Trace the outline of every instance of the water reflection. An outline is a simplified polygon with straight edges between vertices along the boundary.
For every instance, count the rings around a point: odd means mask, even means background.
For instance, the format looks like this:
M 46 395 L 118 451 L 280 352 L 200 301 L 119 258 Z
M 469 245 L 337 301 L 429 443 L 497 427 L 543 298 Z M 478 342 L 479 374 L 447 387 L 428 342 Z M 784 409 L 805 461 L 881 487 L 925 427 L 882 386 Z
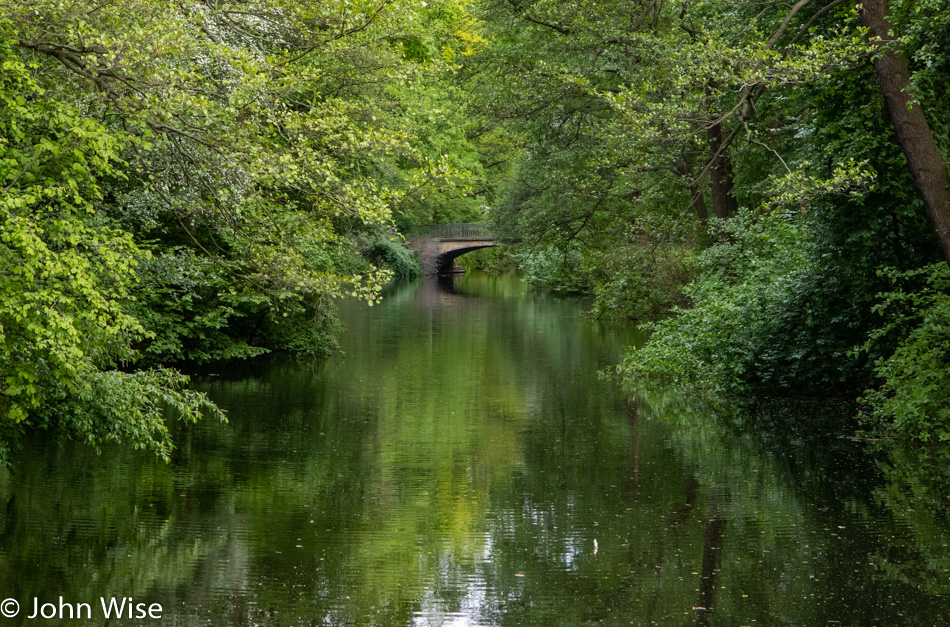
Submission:
M 612 624 L 940 624 L 950 617 L 947 497 L 948 463 L 936 453 L 892 450 L 827 435 L 850 410 L 826 405 L 802 411 L 799 403 L 762 404 L 738 427 L 727 412 L 661 396 L 634 399 L 598 375 L 636 335 L 585 320 L 578 302 L 533 292 L 517 279 L 462 276 L 448 289 L 433 282 L 394 286 L 378 308 L 345 302 L 343 354 L 318 365 L 274 358 L 212 372 L 201 385 L 230 412 L 230 425 L 204 424 L 177 432 L 178 450 L 170 466 L 115 449 L 101 456 L 42 437 L 30 442 L 11 474 L 0 477 L 0 598 L 94 601 L 103 595 L 124 595 L 166 606 L 166 623 L 178 625 L 573 625 L 597 622 Z M 823 412 L 829 425 L 814 427 Z

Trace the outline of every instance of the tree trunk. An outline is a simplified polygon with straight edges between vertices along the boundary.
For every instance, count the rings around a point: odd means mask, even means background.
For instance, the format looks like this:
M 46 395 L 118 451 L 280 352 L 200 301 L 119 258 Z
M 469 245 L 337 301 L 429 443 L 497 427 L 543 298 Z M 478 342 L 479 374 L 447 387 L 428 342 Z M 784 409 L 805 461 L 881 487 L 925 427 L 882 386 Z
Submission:
M 923 200 L 927 214 L 934 228 L 946 261 L 950 264 L 950 176 L 922 109 L 910 87 L 910 73 L 906 61 L 900 53 L 897 42 L 891 35 L 892 27 L 888 19 L 888 8 L 886 0 L 864 0 L 861 10 L 861 19 L 868 29 L 871 41 L 880 41 L 882 46 L 886 46 L 874 61 L 875 73 L 891 119 L 895 127 L 898 141 L 904 153 L 916 187 Z
M 691 201 L 699 219 L 704 225 L 708 220 L 708 212 L 704 197 L 698 185 L 694 183 L 690 183 L 688 187 L 691 197 Z M 678 173 L 688 180 L 694 176 L 693 169 L 686 161 L 679 159 L 674 163 Z
M 736 212 L 738 205 L 736 199 L 732 196 L 733 184 L 733 173 L 731 163 L 723 147 L 722 128 L 721 123 L 716 123 L 707 130 L 711 162 L 710 172 L 711 186 L 711 192 L 714 214 L 721 219 L 727 219 Z
M 708 212 L 703 194 L 699 186 L 695 184 L 691 184 L 689 187 L 690 194 L 696 210 L 697 215 L 702 223 L 706 224 L 708 220 Z

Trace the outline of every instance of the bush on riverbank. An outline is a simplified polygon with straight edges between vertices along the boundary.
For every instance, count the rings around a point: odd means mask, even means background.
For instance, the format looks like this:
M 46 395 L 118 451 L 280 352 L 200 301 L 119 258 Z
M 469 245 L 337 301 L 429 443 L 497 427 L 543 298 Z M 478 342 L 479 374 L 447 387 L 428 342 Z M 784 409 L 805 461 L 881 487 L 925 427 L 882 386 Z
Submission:
M 376 265 L 392 272 L 393 276 L 402 279 L 408 279 L 420 277 L 423 272 L 414 252 L 403 241 L 391 236 L 377 235 L 367 240 L 362 249 L 363 256 Z
M 894 337 L 898 338 L 897 348 L 891 354 L 877 358 L 873 366 L 880 385 L 867 391 L 864 399 L 877 423 L 886 425 L 896 433 L 926 440 L 950 441 L 950 267 L 941 262 L 915 271 L 889 274 L 894 283 L 893 290 L 883 294 L 881 303 L 876 308 L 886 322 L 865 345 L 865 350 L 872 350 L 878 343 Z

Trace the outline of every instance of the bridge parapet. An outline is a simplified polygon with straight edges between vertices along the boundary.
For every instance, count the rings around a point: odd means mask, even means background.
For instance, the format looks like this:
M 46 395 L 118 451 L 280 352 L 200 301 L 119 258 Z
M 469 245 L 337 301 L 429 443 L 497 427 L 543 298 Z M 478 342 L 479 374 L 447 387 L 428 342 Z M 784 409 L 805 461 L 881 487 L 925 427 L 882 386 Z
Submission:
M 484 223 L 444 223 L 414 227 L 409 230 L 410 235 L 424 236 L 437 240 L 474 241 L 490 240 L 494 239 L 490 226 Z

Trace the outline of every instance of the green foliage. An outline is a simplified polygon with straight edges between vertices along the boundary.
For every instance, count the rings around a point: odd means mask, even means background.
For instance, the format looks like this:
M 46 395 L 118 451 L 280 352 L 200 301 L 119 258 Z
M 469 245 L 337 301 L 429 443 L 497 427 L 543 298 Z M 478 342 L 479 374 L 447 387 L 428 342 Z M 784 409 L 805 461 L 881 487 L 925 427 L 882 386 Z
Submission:
M 175 408 L 182 417 L 192 420 L 207 412 L 221 416 L 202 394 L 179 388 L 186 379 L 172 370 L 160 369 L 129 373 L 115 369 L 135 358 L 129 342 L 149 334 L 126 309 L 141 252 L 129 234 L 95 218 L 95 205 L 103 199 L 99 178 L 122 175 L 120 153 L 129 138 L 83 116 L 77 107 L 45 97 L 44 90 L 31 78 L 31 68 L 19 60 L 11 47 L 8 22 L 0 22 L 0 56 L 4 68 L 0 79 L 0 165 L 2 228 L 0 232 L 0 281 L 1 421 L 8 439 L 0 444 L 0 464 L 6 463 L 13 440 L 27 428 L 58 428 L 75 438 L 96 445 L 104 441 L 126 441 L 139 448 L 150 448 L 166 458 L 171 445 L 163 421 L 165 407 Z
M 258 322 L 268 314 L 267 301 L 259 296 L 243 294 L 228 290 L 227 276 L 211 260 L 197 255 L 190 249 L 157 253 L 144 260 L 138 270 L 140 281 L 137 291 L 138 298 L 130 305 L 135 317 L 153 333 L 141 343 L 139 348 L 146 363 L 157 363 L 162 361 L 204 363 L 219 360 L 253 357 L 268 352 L 266 347 L 251 344 L 252 337 L 235 337 L 238 323 L 250 319 Z
M 533 243 L 521 263 L 529 281 L 559 290 L 593 292 L 595 315 L 650 319 L 674 307 L 674 317 L 654 325 L 651 341 L 625 361 L 622 371 L 636 380 L 659 379 L 706 389 L 762 392 L 860 390 L 871 383 L 875 367 L 896 383 L 881 388 L 894 418 L 913 371 L 940 381 L 941 339 L 906 323 L 854 354 L 881 323 L 871 308 L 887 285 L 876 269 L 889 266 L 905 272 L 934 262 L 939 253 L 879 91 L 868 42 L 853 4 L 700 2 L 632 7 L 605 0 L 578 5 L 539 1 L 479 4 L 488 46 L 471 64 L 476 96 L 487 119 L 508 126 L 525 148 L 493 212 L 498 231 Z M 909 59 L 918 96 L 944 152 L 948 154 L 948 23 L 941 2 L 891 2 L 892 20 Z M 917 317 L 940 320 L 939 305 L 920 302 Z M 882 368 L 891 354 L 907 367 L 903 375 Z M 909 368 L 910 351 L 922 359 L 932 347 L 931 363 Z M 934 417 L 939 401 L 921 401 L 919 414 Z M 496 68 L 497 75 L 477 71 L 478 64 Z
M 597 256 L 595 266 L 592 271 L 594 301 L 591 312 L 596 317 L 610 319 L 654 320 L 664 315 L 677 306 L 683 306 L 687 304 L 683 288 L 689 281 L 695 260 L 693 250 L 685 246 L 675 246 L 645 245 L 641 243 L 615 247 Z
M 841 267 L 834 241 L 824 237 L 817 220 L 803 215 L 792 219 L 745 211 L 721 226 L 725 236 L 724 242 L 711 247 L 699 257 L 700 276 L 686 291 L 694 306 L 676 311 L 678 315 L 655 324 L 649 344 L 628 356 L 622 368 L 626 376 L 637 381 L 657 380 L 706 389 L 729 390 L 808 388 L 825 391 L 859 385 L 869 377 L 867 360 L 852 359 L 850 350 L 861 340 L 870 322 L 870 277 L 855 272 L 855 268 Z M 849 295 L 868 294 L 863 298 Z
M 279 316 L 267 315 L 258 330 L 262 342 L 273 349 L 311 358 L 328 356 L 338 348 L 338 335 L 342 327 L 335 308 L 326 302 L 323 306 L 286 305 L 283 312 Z
M 112 442 L 129 445 L 133 448 L 152 451 L 164 461 L 169 461 L 173 445 L 165 418 L 170 415 L 192 423 L 206 414 L 224 421 L 225 416 L 204 394 L 186 388 L 189 378 L 174 370 L 160 367 L 131 373 L 112 371 L 88 372 L 86 384 L 77 391 L 61 389 L 45 401 L 45 418 L 41 421 L 33 421 L 31 426 L 56 427 L 60 433 L 77 441 L 93 445 L 98 452 L 101 443 Z
M 457 259 L 457 263 L 465 270 L 481 270 L 490 275 L 500 275 L 515 271 L 517 267 L 517 260 L 511 246 L 503 246 L 476 250 L 461 256 Z
M 412 251 L 404 242 L 399 239 L 389 237 L 377 236 L 368 240 L 364 245 L 363 255 L 372 262 L 391 271 L 394 276 L 403 279 L 417 278 L 421 275 L 421 268 Z
M 881 303 L 874 309 L 886 319 L 886 324 L 873 333 L 863 350 L 868 350 L 887 339 L 898 338 L 897 348 L 892 353 L 875 361 L 875 375 L 880 381 L 879 387 L 868 390 L 864 398 L 875 418 L 898 434 L 926 440 L 950 441 L 950 268 L 943 262 L 914 271 L 886 273 L 894 283 L 892 290 L 881 295 Z
M 162 423 L 164 405 L 189 418 L 214 410 L 162 364 L 248 358 L 273 350 L 323 356 L 334 349 L 339 323 L 332 300 L 355 296 L 373 304 L 392 274 L 413 275 L 416 263 L 396 239 L 394 219 L 411 214 L 427 192 L 438 200 L 467 197 L 480 171 L 478 156 L 457 124 L 444 116 L 459 94 L 440 88 L 450 84 L 442 47 L 453 46 L 464 56 L 478 44 L 462 2 L 434 3 L 271 2 L 251 12 L 197 2 L 169 3 L 147 0 L 100 6 L 42 0 L 28 5 L 0 0 L 0 208 L 2 212 L 0 331 L 3 424 L 11 438 L 29 428 L 56 428 L 83 442 L 121 439 L 166 456 L 171 447 Z M 458 200 L 467 213 L 481 201 Z M 109 406 L 129 413 L 126 424 Z
M 939 349 L 939 336 L 907 323 L 884 335 L 857 359 L 848 356 L 876 328 L 872 296 L 886 289 L 877 267 L 908 271 L 934 262 L 935 248 L 875 83 L 868 44 L 853 5 L 713 2 L 629 6 L 609 0 L 574 5 L 542 0 L 514 3 L 462 0 L 368 3 L 273 0 L 249 12 L 214 3 L 135 0 L 118 5 L 0 0 L 0 203 L 1 219 L 0 346 L 4 352 L 2 408 L 9 425 L 45 426 L 43 409 L 71 398 L 78 408 L 135 386 L 89 387 L 104 375 L 157 377 L 138 391 L 154 398 L 163 384 L 181 406 L 201 411 L 201 398 L 187 396 L 173 376 L 135 368 L 247 358 L 275 349 L 322 356 L 335 347 L 335 298 L 357 297 L 374 304 L 389 278 L 420 272 L 396 229 L 444 221 L 491 221 L 500 235 L 523 241 L 516 258 L 528 282 L 566 293 L 593 293 L 596 316 L 644 319 L 679 308 L 677 320 L 660 323 L 649 346 L 626 363 L 627 372 L 732 389 L 866 387 L 873 362 L 888 382 L 904 380 L 882 364 Z M 949 149 L 948 21 L 939 1 L 891 2 L 894 23 L 912 66 L 914 86 L 946 154 Z M 122 438 L 168 450 L 162 431 L 153 425 Z M 511 259 L 496 250 L 469 262 L 501 270 Z M 917 303 L 921 321 L 942 316 L 937 300 Z M 158 402 L 143 406 L 141 426 L 157 415 Z M 96 433 L 108 433 L 104 419 L 83 422 Z M 878 398 L 879 418 L 898 411 Z M 893 401 L 902 395 L 886 383 L 880 393 Z
M 583 258 L 577 245 L 570 245 L 563 249 L 552 245 L 545 248 L 531 250 L 517 255 L 518 264 L 524 280 L 530 284 L 543 287 L 559 293 L 570 294 L 580 294 L 587 293 L 590 289 L 590 284 L 580 268 L 583 263 Z

